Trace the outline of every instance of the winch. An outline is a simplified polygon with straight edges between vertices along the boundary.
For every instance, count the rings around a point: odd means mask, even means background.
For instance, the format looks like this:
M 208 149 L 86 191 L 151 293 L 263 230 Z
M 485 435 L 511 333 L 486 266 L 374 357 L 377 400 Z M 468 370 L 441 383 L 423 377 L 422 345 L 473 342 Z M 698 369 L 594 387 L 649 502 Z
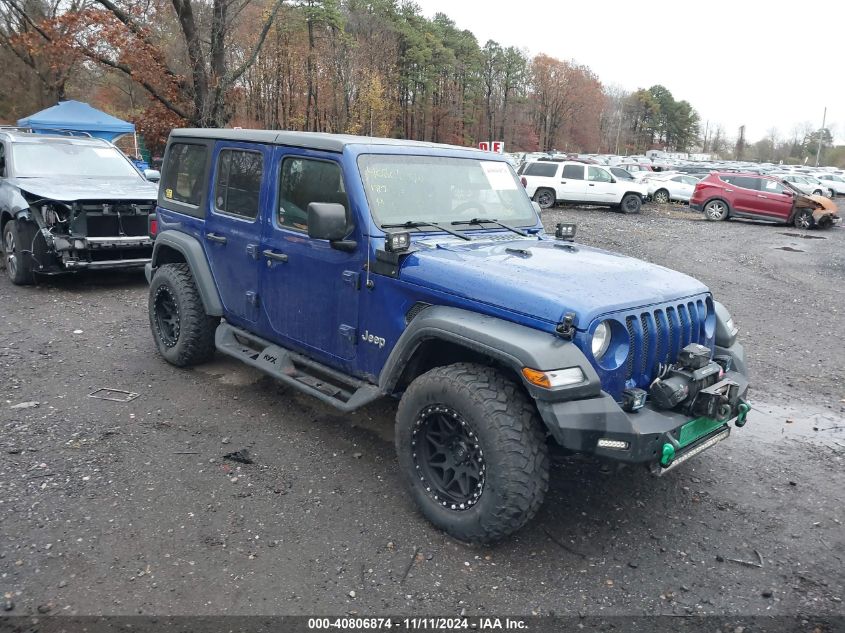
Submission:
M 728 420 L 738 408 L 740 401 L 739 393 L 740 387 L 738 383 L 725 376 L 726 367 L 715 360 L 710 360 L 710 348 L 693 342 L 682 349 L 675 364 L 663 368 L 658 377 L 652 383 L 649 390 L 649 399 L 656 408 L 667 410 L 679 407 L 690 417 L 705 417 L 717 420 Z

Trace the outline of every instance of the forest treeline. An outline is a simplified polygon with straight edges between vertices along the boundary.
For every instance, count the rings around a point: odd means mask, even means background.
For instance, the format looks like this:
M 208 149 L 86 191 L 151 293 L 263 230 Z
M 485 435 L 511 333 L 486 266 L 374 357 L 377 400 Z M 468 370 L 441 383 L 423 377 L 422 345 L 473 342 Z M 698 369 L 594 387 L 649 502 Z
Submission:
M 690 103 L 675 100 L 668 88 L 659 85 L 631 93 L 606 84 L 586 65 L 488 41 L 483 44 L 441 12 L 429 20 L 412 1 L 391 0 L 0 0 L 0 118 L 8 122 L 65 98 L 79 98 L 135 122 L 151 149 L 158 150 L 172 126 L 236 126 L 365 134 L 469 145 L 485 140 L 503 140 L 508 151 L 546 150 L 629 153 L 659 147 L 682 152 L 702 144 L 699 116 Z M 711 152 L 727 144 L 723 131 L 709 137 Z

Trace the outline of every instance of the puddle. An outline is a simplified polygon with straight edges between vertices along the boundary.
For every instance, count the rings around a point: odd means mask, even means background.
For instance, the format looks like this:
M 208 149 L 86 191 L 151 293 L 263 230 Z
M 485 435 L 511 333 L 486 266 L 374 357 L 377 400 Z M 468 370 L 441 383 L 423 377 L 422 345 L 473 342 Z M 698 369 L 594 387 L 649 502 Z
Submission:
M 823 240 L 828 238 L 818 235 L 814 235 L 804 234 L 789 232 L 784 232 L 779 234 L 790 237 L 794 237 L 804 239 L 819 239 Z
M 789 252 L 794 252 L 801 253 L 806 252 L 803 250 L 794 248 L 794 247 L 787 246 L 784 246 L 780 247 L 776 247 L 776 250 L 781 250 Z
M 240 386 L 246 386 L 254 384 L 261 380 L 265 376 L 262 372 L 236 360 L 225 357 L 223 358 L 218 358 L 211 362 L 192 368 L 197 372 L 218 380 L 225 385 Z
M 762 441 L 769 442 L 779 442 L 785 440 L 795 440 L 824 445 L 841 450 L 845 449 L 845 417 L 829 410 L 815 409 L 809 407 L 798 409 L 755 400 L 751 402 L 752 407 L 747 424 L 741 429 L 742 433 L 747 433 Z

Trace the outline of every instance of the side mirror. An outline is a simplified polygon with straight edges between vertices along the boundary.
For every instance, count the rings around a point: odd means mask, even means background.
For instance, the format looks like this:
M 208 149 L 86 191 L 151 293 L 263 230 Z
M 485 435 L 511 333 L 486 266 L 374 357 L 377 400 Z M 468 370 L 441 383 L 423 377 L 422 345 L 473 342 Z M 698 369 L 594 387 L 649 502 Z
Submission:
M 148 169 L 144 169 L 143 172 L 144 175 L 147 180 L 153 182 L 160 182 L 161 175 L 158 170 Z
M 328 240 L 336 247 L 347 244 L 345 238 L 349 230 L 345 207 L 338 203 L 321 203 L 313 202 L 308 205 L 307 212 L 308 234 L 310 238 Z M 339 250 L 348 250 L 344 247 Z M 354 248 L 354 241 L 351 246 Z

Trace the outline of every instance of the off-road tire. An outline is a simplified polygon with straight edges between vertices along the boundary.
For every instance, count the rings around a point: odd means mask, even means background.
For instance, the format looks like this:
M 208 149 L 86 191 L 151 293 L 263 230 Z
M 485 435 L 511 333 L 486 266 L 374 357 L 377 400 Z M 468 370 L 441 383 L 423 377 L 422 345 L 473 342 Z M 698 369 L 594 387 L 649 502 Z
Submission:
M 659 204 L 665 204 L 669 203 L 670 199 L 670 195 L 667 189 L 660 189 L 654 193 L 652 197 L 654 201 Z
M 556 201 L 556 194 L 554 190 L 547 188 L 540 188 L 535 191 L 534 200 L 543 210 L 553 207 Z
M 717 199 L 709 201 L 704 205 L 703 212 L 706 219 L 712 221 L 722 221 L 728 218 L 730 212 L 728 204 L 722 200 Z
M 461 363 L 433 369 L 414 380 L 404 394 L 398 407 L 395 439 L 399 465 L 413 498 L 423 513 L 433 524 L 459 540 L 472 543 L 492 543 L 516 532 L 538 512 L 548 488 L 549 458 L 541 422 L 534 405 L 517 384 L 493 368 L 475 364 Z M 436 501 L 420 474 L 415 435 L 424 416 L 434 406 L 442 406 L 458 413 L 475 433 L 483 458 L 483 488 L 474 504 L 463 510 L 444 507 L 442 501 Z
M 215 331 L 219 323 L 219 318 L 207 315 L 192 273 L 187 263 L 161 265 L 155 272 L 150 285 L 148 307 L 150 325 L 154 340 L 161 355 L 170 363 L 179 367 L 191 366 L 212 360 L 215 350 Z M 176 336 L 169 336 L 164 332 L 167 326 L 160 318 L 164 317 L 165 309 L 164 304 L 169 301 L 175 308 Z
M 810 229 L 814 228 L 816 224 L 815 219 L 813 216 L 812 210 L 804 208 L 805 209 L 798 209 L 793 218 L 793 223 L 796 228 L 801 229 Z
M 642 201 L 641 197 L 635 194 L 626 194 L 622 199 L 619 205 L 619 209 L 622 213 L 629 214 L 634 214 L 639 213 L 642 207 Z
M 3 261 L 8 277 L 14 285 L 32 285 L 35 281 L 31 249 L 37 238 L 38 229 L 35 225 L 24 220 L 9 220 L 4 227 L 2 236 L 3 252 Z

